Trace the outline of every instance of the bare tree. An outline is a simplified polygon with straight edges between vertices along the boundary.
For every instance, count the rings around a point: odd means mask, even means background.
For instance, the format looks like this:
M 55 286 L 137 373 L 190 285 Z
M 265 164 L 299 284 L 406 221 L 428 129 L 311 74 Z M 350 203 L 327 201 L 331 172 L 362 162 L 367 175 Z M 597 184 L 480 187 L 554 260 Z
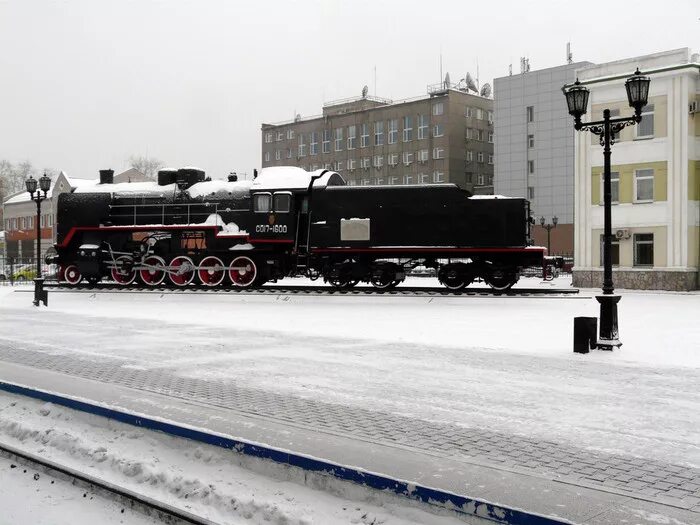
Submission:
M 130 167 L 135 168 L 145 175 L 147 179 L 155 180 L 158 170 L 164 167 L 164 163 L 158 159 L 144 156 L 131 156 L 129 159 L 129 163 Z

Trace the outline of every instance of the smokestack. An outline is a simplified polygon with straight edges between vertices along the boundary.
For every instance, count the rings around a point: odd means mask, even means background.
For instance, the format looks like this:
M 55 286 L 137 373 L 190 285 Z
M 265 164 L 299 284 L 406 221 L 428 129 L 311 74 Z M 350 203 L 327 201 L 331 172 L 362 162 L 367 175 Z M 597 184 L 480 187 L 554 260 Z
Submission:
M 235 182 L 239 179 L 238 178 L 236 173 L 232 173 L 228 175 L 228 182 Z
M 113 184 L 114 182 L 114 170 L 108 169 L 106 170 L 99 170 L 100 178 L 100 184 Z

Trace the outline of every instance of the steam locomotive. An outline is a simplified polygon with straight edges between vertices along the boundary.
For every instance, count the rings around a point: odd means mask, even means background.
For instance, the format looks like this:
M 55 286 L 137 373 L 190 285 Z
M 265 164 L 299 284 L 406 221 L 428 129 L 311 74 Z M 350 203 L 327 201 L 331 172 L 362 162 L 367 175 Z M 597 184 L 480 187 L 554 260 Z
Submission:
M 114 183 L 112 170 L 100 171 L 100 182 L 59 196 L 57 208 L 57 240 L 53 262 L 60 266 L 59 280 L 71 286 L 108 280 L 123 285 L 183 287 L 187 285 L 253 287 L 289 276 L 303 275 L 313 279 L 321 278 L 335 287 L 346 288 L 365 281 L 380 289 L 391 289 L 402 282 L 409 271 L 419 266 L 435 269 L 440 282 L 450 290 L 460 290 L 479 278 L 496 290 L 505 290 L 517 282 L 522 268 L 543 265 L 544 249 L 531 246 L 529 202 L 523 199 L 474 196 L 452 184 L 392 186 L 348 186 L 338 173 L 326 170 L 310 172 L 294 167 L 264 168 L 254 180 L 240 181 L 231 175 L 228 181 L 211 181 L 197 168 L 160 170 L 157 182 Z

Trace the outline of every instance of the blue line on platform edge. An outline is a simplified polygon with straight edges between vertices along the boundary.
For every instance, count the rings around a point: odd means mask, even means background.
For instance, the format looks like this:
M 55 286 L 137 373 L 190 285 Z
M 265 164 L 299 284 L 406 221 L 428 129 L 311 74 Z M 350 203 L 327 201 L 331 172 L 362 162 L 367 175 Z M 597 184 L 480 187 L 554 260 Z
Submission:
M 219 447 L 234 450 L 243 454 L 300 468 L 309 471 L 329 474 L 339 479 L 366 486 L 374 489 L 392 491 L 398 495 L 448 509 L 464 515 L 472 515 L 510 525 L 563 525 L 571 522 L 514 509 L 432 488 L 427 487 L 348 467 L 283 451 L 270 447 L 252 444 L 241 440 L 224 437 L 108 408 L 31 388 L 0 381 L 0 389 L 11 393 L 18 394 L 141 427 Z

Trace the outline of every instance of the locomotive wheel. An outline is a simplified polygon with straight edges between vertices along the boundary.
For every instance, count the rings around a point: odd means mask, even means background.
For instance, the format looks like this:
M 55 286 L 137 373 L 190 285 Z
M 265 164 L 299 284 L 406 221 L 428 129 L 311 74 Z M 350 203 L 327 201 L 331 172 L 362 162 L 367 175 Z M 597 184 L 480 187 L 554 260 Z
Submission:
M 328 279 L 328 283 L 334 287 L 340 289 L 347 288 L 351 288 L 357 285 L 359 281 L 357 280 L 351 280 L 345 279 L 341 277 L 333 278 Z
M 82 280 L 82 275 L 77 266 L 75 265 L 69 265 L 62 270 L 63 278 L 61 279 L 71 286 L 75 286 L 79 284 Z
M 191 283 L 195 275 L 195 266 L 191 258 L 184 256 L 177 256 L 171 260 L 168 270 L 169 279 L 174 285 L 182 287 Z
M 141 265 L 147 267 L 138 271 L 141 279 L 147 286 L 155 286 L 162 283 L 166 274 L 164 259 L 158 256 L 153 255 L 146 258 Z
M 515 272 L 507 269 L 495 268 L 490 268 L 485 278 L 486 283 L 494 290 L 501 291 L 511 288 L 519 279 L 519 275 Z
M 119 284 L 124 286 L 133 283 L 136 277 L 136 270 L 133 269 L 133 259 L 130 257 L 125 255 L 117 258 L 115 262 L 116 266 L 111 269 L 111 275 L 113 280 Z
M 473 273 L 470 269 L 470 266 L 464 263 L 453 263 L 441 267 L 438 271 L 438 277 L 441 283 L 447 288 L 454 291 L 458 291 L 463 289 L 473 281 Z
M 394 265 L 383 265 L 372 270 L 372 274 L 370 281 L 373 286 L 378 289 L 388 289 L 392 288 L 399 282 L 396 278 L 396 273 Z
M 218 257 L 212 256 L 207 256 L 199 263 L 198 275 L 200 282 L 205 285 L 213 287 L 219 285 L 223 280 L 226 273 L 224 264 Z
M 229 277 L 235 286 L 246 288 L 252 286 L 257 276 L 257 267 L 254 261 L 250 258 L 246 256 L 240 256 L 233 259 L 229 272 Z

